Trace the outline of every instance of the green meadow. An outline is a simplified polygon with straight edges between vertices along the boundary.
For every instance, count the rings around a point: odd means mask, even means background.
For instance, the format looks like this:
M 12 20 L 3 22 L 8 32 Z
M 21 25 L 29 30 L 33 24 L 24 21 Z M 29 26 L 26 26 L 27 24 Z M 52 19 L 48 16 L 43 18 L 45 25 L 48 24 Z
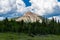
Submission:
M 0 40 L 60 40 L 60 35 L 41 35 L 39 36 L 37 35 L 33 37 L 28 35 L 29 34 L 19 33 L 0 33 Z

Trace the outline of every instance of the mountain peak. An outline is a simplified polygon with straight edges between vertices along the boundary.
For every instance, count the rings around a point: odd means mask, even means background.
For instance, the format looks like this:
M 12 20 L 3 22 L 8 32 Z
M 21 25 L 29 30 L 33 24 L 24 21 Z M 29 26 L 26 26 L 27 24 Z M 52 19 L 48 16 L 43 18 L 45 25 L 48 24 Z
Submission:
M 30 12 L 27 12 L 23 15 L 32 15 L 34 13 Z
M 23 20 L 24 22 L 28 22 L 26 21 L 30 22 L 34 22 L 38 21 L 42 22 L 42 20 L 37 14 L 30 12 L 26 12 L 23 16 L 15 20 L 18 21 L 22 21 Z

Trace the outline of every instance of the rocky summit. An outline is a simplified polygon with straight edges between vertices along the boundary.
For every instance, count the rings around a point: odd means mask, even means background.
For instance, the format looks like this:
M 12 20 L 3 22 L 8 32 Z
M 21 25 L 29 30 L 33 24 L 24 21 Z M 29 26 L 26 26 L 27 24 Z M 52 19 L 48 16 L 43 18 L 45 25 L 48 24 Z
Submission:
M 26 12 L 23 16 L 16 19 L 16 21 L 22 21 L 23 20 L 25 22 L 36 22 L 37 21 L 42 22 L 42 17 L 34 13 L 30 12 Z

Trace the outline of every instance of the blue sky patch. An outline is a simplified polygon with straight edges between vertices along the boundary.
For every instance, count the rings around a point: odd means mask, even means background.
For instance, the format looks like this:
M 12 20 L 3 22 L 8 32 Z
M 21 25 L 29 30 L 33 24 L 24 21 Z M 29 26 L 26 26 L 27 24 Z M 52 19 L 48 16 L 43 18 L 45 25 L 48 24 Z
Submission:
M 31 3 L 29 1 L 31 0 L 23 0 L 24 4 L 25 2 L 26 7 L 31 6 Z
M 60 3 L 60 0 L 58 0 L 59 1 Z

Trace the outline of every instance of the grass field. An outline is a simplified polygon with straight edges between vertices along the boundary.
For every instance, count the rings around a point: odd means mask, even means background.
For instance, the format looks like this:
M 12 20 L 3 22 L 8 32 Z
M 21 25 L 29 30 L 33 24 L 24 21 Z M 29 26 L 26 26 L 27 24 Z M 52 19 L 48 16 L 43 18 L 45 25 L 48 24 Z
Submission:
M 15 33 L 0 33 L 0 40 L 60 40 L 60 35 L 47 35 L 43 36 L 45 35 L 31 37 L 31 36 L 26 35 L 28 34 L 20 33 L 21 34 Z

